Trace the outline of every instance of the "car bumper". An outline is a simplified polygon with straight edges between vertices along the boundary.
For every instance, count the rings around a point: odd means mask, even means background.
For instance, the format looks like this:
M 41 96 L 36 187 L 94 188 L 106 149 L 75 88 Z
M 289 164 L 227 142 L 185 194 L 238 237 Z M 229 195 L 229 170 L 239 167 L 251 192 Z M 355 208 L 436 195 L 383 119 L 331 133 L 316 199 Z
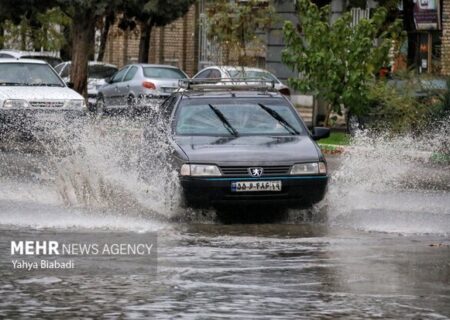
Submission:
M 284 177 L 256 178 L 241 178 L 217 177 L 211 178 L 201 177 L 180 177 L 180 181 L 183 188 L 183 192 L 188 205 L 196 207 L 205 207 L 227 205 L 236 205 L 273 204 L 285 207 L 294 208 L 299 208 L 308 207 L 320 201 L 324 198 L 326 192 L 328 180 L 328 176 L 282 176 Z M 236 192 L 232 191 L 231 186 L 232 182 L 243 181 L 281 181 L 282 185 L 281 191 Z

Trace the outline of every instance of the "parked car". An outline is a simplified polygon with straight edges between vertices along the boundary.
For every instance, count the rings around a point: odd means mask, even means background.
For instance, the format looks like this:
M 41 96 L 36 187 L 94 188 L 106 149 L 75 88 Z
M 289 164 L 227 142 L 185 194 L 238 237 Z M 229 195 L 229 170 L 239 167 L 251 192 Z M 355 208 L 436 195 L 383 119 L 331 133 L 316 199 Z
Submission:
M 176 67 L 168 65 L 144 64 L 132 64 L 124 67 L 117 72 L 108 82 L 108 83 L 99 89 L 96 107 L 97 111 L 101 112 L 105 112 L 120 108 L 133 106 L 138 101 L 149 98 L 163 98 L 167 97 L 173 92 L 178 89 L 178 80 L 189 78 L 182 70 Z
M 107 80 L 111 78 L 119 69 L 114 65 L 101 62 L 89 61 L 88 66 L 88 78 L 87 82 L 88 100 L 88 105 L 91 109 L 95 107 L 96 101 L 97 101 L 98 89 L 105 85 Z M 66 83 L 70 83 L 71 62 L 67 61 L 60 64 L 54 68 Z
M 221 80 L 235 80 L 238 82 L 242 82 L 251 84 L 251 81 L 245 80 L 243 79 L 257 79 L 261 80 L 274 81 L 276 89 L 282 94 L 289 97 L 291 93 L 289 88 L 285 85 L 274 75 L 268 71 L 263 69 L 246 67 L 226 66 L 210 66 L 203 69 L 196 74 L 192 79 L 217 79 L 218 83 Z
M 197 207 L 219 206 L 233 204 L 274 204 L 287 207 L 309 207 L 323 199 L 326 191 L 328 178 L 326 161 L 315 141 L 322 138 L 329 136 L 329 128 L 315 128 L 310 133 L 289 100 L 274 89 L 270 89 L 266 86 L 242 85 L 230 90 L 230 85 L 205 86 L 192 84 L 192 80 L 186 89 L 175 93 L 162 104 L 154 121 L 167 124 L 166 136 L 173 150 L 171 156 L 173 169 L 178 171 L 185 201 L 188 206 Z M 158 141 L 158 146 L 152 151 L 161 150 L 159 132 L 153 123 L 144 132 L 144 141 Z M 147 166 L 152 166 L 155 162 L 149 162 Z M 159 154 L 156 159 L 164 159 Z M 151 171 L 144 169 L 144 174 Z
M 48 63 L 53 67 L 54 67 L 62 62 L 62 60 L 56 53 L 52 52 L 29 51 L 23 51 L 8 49 L 10 50 L 0 50 L 0 58 L 4 58 L 25 59 L 34 59 L 46 61 Z
M 71 117 L 82 115 L 85 111 L 85 102 L 82 96 L 67 86 L 50 65 L 43 61 L 26 59 L 0 59 L 0 132 L 4 133 L 11 130 L 29 130 L 29 125 L 34 123 L 37 118 L 41 119 L 50 114 L 50 119 L 52 114 L 60 114 Z

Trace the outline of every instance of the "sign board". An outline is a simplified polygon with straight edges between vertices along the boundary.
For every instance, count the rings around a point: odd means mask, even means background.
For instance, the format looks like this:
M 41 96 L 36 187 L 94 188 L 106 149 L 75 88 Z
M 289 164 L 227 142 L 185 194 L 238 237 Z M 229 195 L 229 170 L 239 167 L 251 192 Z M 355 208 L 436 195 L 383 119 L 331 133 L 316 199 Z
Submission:
M 437 30 L 441 29 L 440 12 L 440 0 L 413 0 L 414 4 L 414 21 L 416 30 Z

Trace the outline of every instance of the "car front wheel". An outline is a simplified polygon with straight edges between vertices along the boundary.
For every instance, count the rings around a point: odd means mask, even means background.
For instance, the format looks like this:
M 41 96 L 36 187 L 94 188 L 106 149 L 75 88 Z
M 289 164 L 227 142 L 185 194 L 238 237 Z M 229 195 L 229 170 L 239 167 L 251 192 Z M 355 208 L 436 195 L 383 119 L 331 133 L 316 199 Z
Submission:
M 95 111 L 97 114 L 102 115 L 104 113 L 105 105 L 104 97 L 103 96 L 99 96 L 97 99 L 95 107 Z

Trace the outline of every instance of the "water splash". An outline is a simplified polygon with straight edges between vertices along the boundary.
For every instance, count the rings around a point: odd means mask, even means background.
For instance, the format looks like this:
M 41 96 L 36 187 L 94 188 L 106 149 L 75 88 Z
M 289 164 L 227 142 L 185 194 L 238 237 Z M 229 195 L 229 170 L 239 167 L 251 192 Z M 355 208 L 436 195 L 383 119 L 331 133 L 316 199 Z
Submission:
M 167 153 L 170 147 L 167 143 L 163 132 L 158 124 L 149 125 L 151 121 L 150 115 L 138 117 L 100 117 L 88 116 L 80 118 L 70 118 L 53 114 L 44 116 L 28 126 L 39 147 L 34 147 L 44 154 L 42 161 L 33 164 L 38 167 L 40 182 L 53 189 L 58 196 L 61 205 L 65 207 L 86 209 L 91 211 L 106 210 L 166 220 L 177 210 L 179 201 L 178 176 L 170 166 L 168 157 L 160 156 Z M 142 162 L 152 165 L 146 167 L 153 172 L 150 179 L 142 179 Z M 143 139 L 143 131 L 146 126 L 152 132 L 154 141 Z M 21 158 L 25 153 L 19 153 L 15 156 Z M 33 158 L 37 150 L 32 150 Z M 36 193 L 33 198 L 40 198 Z M 42 195 L 47 194 L 47 189 Z
M 450 121 L 445 120 L 434 130 L 420 136 L 409 134 L 394 137 L 387 134 L 380 134 L 376 136 L 366 131 L 359 132 L 352 140 L 351 145 L 343 156 L 340 168 L 332 176 L 330 186 L 326 201 L 329 222 L 333 225 L 337 225 L 366 230 L 389 232 L 412 233 L 450 233 L 450 165 L 441 163 L 435 163 L 431 160 L 434 154 L 445 151 L 449 143 Z

